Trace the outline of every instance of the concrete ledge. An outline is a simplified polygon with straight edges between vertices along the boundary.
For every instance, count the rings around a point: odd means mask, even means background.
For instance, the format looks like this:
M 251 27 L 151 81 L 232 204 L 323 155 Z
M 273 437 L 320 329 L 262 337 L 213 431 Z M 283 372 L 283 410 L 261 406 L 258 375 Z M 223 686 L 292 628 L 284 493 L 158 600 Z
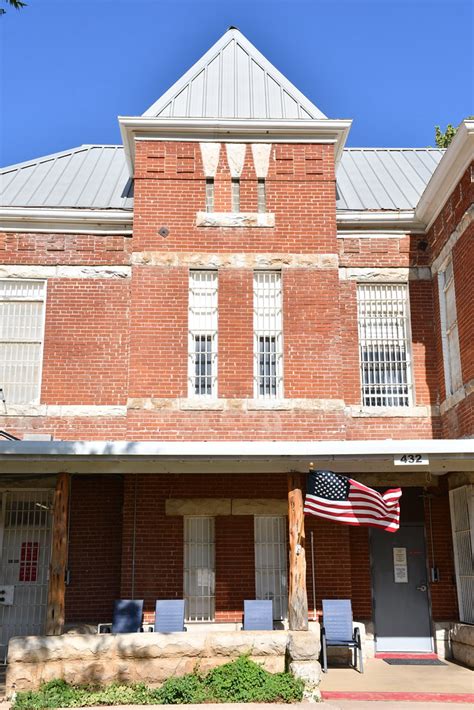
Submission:
M 458 624 L 454 624 L 450 632 L 452 655 L 455 660 L 462 663 L 470 668 L 474 668 L 474 625 L 464 624 L 460 623 Z
M 122 634 L 65 634 L 61 636 L 33 636 L 12 638 L 9 643 L 6 688 L 7 698 L 17 691 L 37 689 L 44 682 L 58 678 L 77 684 L 95 683 L 101 685 L 116 682 L 144 682 L 153 686 L 161 683 L 169 677 L 192 672 L 197 662 L 203 672 L 236 658 L 242 654 L 247 654 L 271 672 L 282 672 L 287 663 L 297 662 L 299 671 L 302 663 L 313 684 L 319 680 L 319 665 L 316 661 L 319 654 L 319 633 L 283 631 L 264 632 L 220 631 L 195 634 L 191 632 L 166 634 L 150 633 Z

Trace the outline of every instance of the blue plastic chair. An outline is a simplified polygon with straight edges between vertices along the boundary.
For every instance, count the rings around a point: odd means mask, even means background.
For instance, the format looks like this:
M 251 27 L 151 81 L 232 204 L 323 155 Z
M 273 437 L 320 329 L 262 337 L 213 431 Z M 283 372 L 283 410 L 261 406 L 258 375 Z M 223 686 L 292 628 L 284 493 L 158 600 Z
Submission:
M 327 646 L 344 647 L 348 647 L 354 650 L 353 667 L 357 669 L 357 649 L 359 652 L 359 671 L 363 673 L 363 662 L 360 632 L 357 626 L 353 631 L 353 619 L 351 602 L 348 598 L 344 600 L 322 600 L 323 612 L 323 625 L 321 628 L 321 645 L 323 660 L 323 672 L 327 672 Z
M 156 600 L 155 611 L 155 623 L 154 628 L 155 632 L 165 633 L 182 632 L 187 630 L 184 625 L 185 611 L 185 600 L 177 599 L 173 600 Z
M 243 630 L 273 630 L 273 600 L 244 600 Z

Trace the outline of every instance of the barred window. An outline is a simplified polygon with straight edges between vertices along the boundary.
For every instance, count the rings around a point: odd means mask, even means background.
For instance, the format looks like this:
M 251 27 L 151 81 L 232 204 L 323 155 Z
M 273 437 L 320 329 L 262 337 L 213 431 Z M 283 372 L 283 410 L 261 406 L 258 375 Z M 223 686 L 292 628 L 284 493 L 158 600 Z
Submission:
M 412 388 L 411 357 L 410 345 L 411 341 L 408 301 L 408 284 L 391 283 L 381 284 L 360 284 L 357 291 L 359 340 L 362 400 L 363 405 L 371 407 L 409 407 L 413 401 Z
M 17 280 L 2 280 L 0 284 L 0 386 L 3 390 L 6 403 L 29 404 L 38 402 L 40 397 L 42 356 L 44 332 L 46 285 L 45 281 Z
M 442 344 L 446 391 L 447 396 L 455 393 L 462 385 L 462 376 L 458 330 L 453 265 L 451 256 L 438 276 L 441 327 L 442 333 Z
M 283 344 L 282 321 L 282 299 L 281 276 L 280 272 L 263 271 L 254 273 L 254 397 L 259 398 L 281 398 L 283 394 Z
M 450 506 L 456 576 L 459 611 L 459 618 L 461 622 L 474 624 L 474 485 L 469 485 L 450 490 Z
M 266 187 L 265 178 L 258 178 L 257 187 L 257 207 L 259 213 L 266 213 Z
M 240 178 L 232 178 L 231 187 L 231 211 L 236 213 L 240 212 Z
M 272 599 L 274 620 L 283 620 L 287 618 L 288 604 L 287 573 L 287 522 L 284 516 L 257 516 L 254 520 L 255 567 L 256 583 L 256 599 Z
M 218 316 L 217 305 L 217 271 L 190 271 L 189 292 L 189 340 L 188 393 L 189 397 L 200 396 L 217 397 L 217 320 Z
M 206 212 L 214 212 L 214 178 L 208 177 L 206 180 Z
M 184 521 L 184 594 L 186 601 L 186 618 L 190 621 L 213 621 L 215 614 L 215 522 L 213 517 L 201 516 L 185 516 Z

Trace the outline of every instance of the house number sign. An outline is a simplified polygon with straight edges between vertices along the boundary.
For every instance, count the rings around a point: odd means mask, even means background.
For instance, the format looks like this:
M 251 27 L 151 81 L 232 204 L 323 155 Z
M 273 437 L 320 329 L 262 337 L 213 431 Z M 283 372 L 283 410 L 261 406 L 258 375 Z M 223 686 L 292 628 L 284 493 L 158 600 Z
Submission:
M 408 466 L 421 465 L 425 466 L 429 465 L 429 460 L 427 456 L 422 454 L 416 453 L 406 453 L 394 457 L 394 465 L 404 465 Z

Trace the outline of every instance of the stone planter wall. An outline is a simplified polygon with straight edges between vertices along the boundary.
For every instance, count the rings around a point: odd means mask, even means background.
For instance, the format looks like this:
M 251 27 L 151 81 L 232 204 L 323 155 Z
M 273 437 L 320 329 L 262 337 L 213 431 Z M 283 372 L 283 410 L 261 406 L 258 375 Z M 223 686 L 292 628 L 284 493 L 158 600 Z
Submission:
M 453 625 L 450 633 L 451 637 L 451 649 L 453 658 L 463 664 L 470 668 L 474 668 L 474 626 L 466 624 L 459 623 Z
M 33 636 L 12 638 L 9 645 L 6 684 L 7 698 L 16 691 L 37 689 L 42 683 L 59 678 L 75 684 L 95 683 L 102 685 L 114 682 L 143 682 L 151 686 L 160 684 L 169 677 L 182 675 L 193 671 L 197 664 L 203 672 L 246 654 L 272 672 L 281 672 L 288 666 L 294 674 L 305 679 L 308 684 L 314 687 L 318 686 L 320 670 L 318 659 L 320 646 L 319 633 L 278 631 L 258 632 L 210 632 L 206 634 L 181 633 L 167 634 L 149 633 L 88 635 L 68 634 L 60 636 Z

